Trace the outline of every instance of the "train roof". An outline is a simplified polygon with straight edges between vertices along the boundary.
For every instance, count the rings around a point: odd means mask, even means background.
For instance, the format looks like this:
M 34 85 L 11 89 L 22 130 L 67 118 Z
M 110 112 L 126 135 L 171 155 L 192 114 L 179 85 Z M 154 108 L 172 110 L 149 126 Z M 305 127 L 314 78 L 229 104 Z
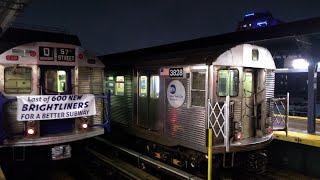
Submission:
M 202 38 L 180 42 L 153 47 L 106 55 L 100 57 L 106 65 L 119 66 L 125 65 L 129 66 L 141 64 L 146 64 L 155 65 L 160 63 L 162 64 L 194 62 L 195 63 L 200 62 L 211 63 L 221 54 L 232 47 L 239 44 L 248 43 L 258 45 L 266 48 L 271 52 L 273 56 L 278 55 L 285 55 L 297 51 L 304 53 L 313 53 L 317 51 L 314 50 L 320 43 L 320 17 L 297 21 L 259 29 L 254 29 L 229 33 L 225 34 Z
M 242 44 L 234 47 L 229 50 L 228 50 L 223 53 L 214 61 L 213 60 L 213 65 L 224 66 L 249 67 L 255 68 L 272 69 L 272 70 L 276 69 L 276 67 L 272 56 L 269 51 L 265 48 L 259 46 L 248 44 Z
M 42 31 L 42 30 L 29 29 L 10 27 L 0 36 L 0 54 L 6 51 L 7 50 L 20 45 L 35 42 L 54 42 L 59 43 L 70 44 L 74 45 L 81 46 L 81 43 L 79 39 L 76 35 L 72 35 L 67 33 L 59 32 Z

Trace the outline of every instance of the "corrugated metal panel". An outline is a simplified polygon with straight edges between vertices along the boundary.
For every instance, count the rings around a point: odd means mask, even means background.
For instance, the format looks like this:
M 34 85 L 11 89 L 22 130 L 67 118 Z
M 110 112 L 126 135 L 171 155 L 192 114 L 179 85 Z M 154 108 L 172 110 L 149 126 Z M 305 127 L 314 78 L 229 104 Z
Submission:
M 78 84 L 79 94 L 87 94 L 91 93 L 90 86 L 90 80 L 91 68 L 89 68 L 81 67 L 80 69 L 79 67 L 78 76 Z
M 16 101 L 12 102 L 8 102 L 5 107 L 4 111 L 5 115 L 4 116 L 5 118 L 4 125 L 6 133 L 11 134 L 19 134 L 24 132 L 24 122 L 18 121 L 16 120 L 17 112 L 17 105 Z
M 101 94 L 105 93 L 103 91 L 103 86 L 104 78 L 103 73 L 104 75 L 104 70 L 100 68 L 91 68 L 93 69 L 90 75 L 91 80 L 90 84 L 91 88 L 91 93 L 96 94 Z
M 238 100 L 234 100 L 233 103 L 233 121 L 241 122 L 242 120 L 242 111 L 241 106 L 242 108 L 242 102 Z
M 165 134 L 174 138 L 175 138 L 181 142 L 185 142 L 186 144 L 190 144 L 204 146 L 206 137 L 205 130 L 205 125 L 206 121 L 205 116 L 205 107 L 187 107 L 187 103 L 190 98 L 190 84 L 189 79 L 180 79 L 184 86 L 186 90 L 186 98 L 184 103 L 181 107 L 177 108 L 172 108 L 167 101 L 167 117 L 166 121 Z M 170 84 L 170 78 L 166 83 L 166 87 Z
M 103 100 L 100 98 L 96 98 L 96 115 L 91 117 L 92 124 L 101 124 L 102 122 L 104 109 L 102 108 L 104 107 L 103 104 Z
M 78 84 L 79 94 L 91 94 L 100 95 L 104 93 L 103 89 L 104 77 L 104 70 L 101 68 L 95 68 L 81 67 L 79 68 L 78 77 Z M 90 119 L 91 123 L 96 124 L 101 124 L 103 119 L 103 100 L 99 98 L 96 98 L 96 106 L 97 114 L 94 116 L 90 117 Z
M 125 92 L 124 96 L 115 96 L 115 95 L 111 97 L 111 112 L 112 120 L 119 123 L 127 125 L 131 125 L 133 123 L 132 120 L 133 105 L 132 98 L 133 94 L 132 81 L 132 76 L 130 75 L 125 75 Z
M 273 71 L 268 71 L 266 75 L 266 85 L 265 83 L 266 89 L 266 96 L 267 102 L 266 100 L 267 106 L 267 114 L 268 114 L 270 118 L 271 116 L 271 110 L 269 109 L 272 109 L 273 105 L 271 102 L 271 100 L 274 96 L 275 79 L 275 72 Z

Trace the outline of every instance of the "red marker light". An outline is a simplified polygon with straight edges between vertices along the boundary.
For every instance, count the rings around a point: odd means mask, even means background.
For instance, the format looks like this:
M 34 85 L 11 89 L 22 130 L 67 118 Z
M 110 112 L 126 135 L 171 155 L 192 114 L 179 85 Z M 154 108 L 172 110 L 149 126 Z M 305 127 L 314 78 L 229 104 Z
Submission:
M 85 56 L 81 53 L 79 53 L 78 56 L 79 59 L 83 59 L 84 57 Z
M 235 138 L 236 142 L 237 140 L 241 140 L 243 136 L 244 135 L 240 132 L 236 132 L 235 134 Z
M 11 61 L 18 61 L 19 59 L 19 57 L 15 55 L 6 55 L 6 60 Z
M 31 57 L 35 57 L 36 55 L 36 51 L 34 51 L 30 50 L 29 53 Z

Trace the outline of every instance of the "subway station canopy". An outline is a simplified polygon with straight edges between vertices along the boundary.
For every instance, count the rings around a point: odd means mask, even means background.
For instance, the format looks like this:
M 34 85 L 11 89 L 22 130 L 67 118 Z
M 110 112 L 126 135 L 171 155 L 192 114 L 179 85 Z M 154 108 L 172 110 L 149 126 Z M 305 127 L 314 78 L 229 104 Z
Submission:
M 27 43 L 36 42 L 55 42 L 72 44 L 77 45 L 81 45 L 80 41 L 78 37 L 67 32 L 64 28 L 58 27 L 36 26 L 35 25 L 19 24 L 12 23 L 19 14 L 23 12 L 24 8 L 29 4 L 30 4 L 32 0 L 0 0 L 0 53 L 1 53 L 13 47 Z
M 14 21 L 15 17 L 21 13 L 25 7 L 27 5 L 32 1 L 30 0 L 0 0 L 0 33 L 4 32 L 10 24 L 10 23 Z
M 173 63 L 177 64 L 186 61 L 190 63 L 196 63 L 205 59 L 207 64 L 211 64 L 221 53 L 239 44 L 246 43 L 257 45 L 267 48 L 269 50 L 276 61 L 284 62 L 285 59 L 290 56 L 294 56 L 304 58 L 311 62 L 308 69 L 304 71 L 308 73 L 308 82 L 313 82 L 308 84 L 308 133 L 315 133 L 316 102 L 317 82 L 316 74 L 317 70 L 317 64 L 320 60 L 320 17 L 280 24 L 274 26 L 235 32 L 214 36 L 202 38 L 181 42 L 141 49 L 120 53 L 106 55 L 100 57 L 106 65 L 107 69 L 109 67 L 114 68 L 117 66 L 133 66 L 142 63 L 145 65 L 159 65 L 159 62 L 164 65 L 169 65 Z M 193 54 L 198 54 L 197 58 L 192 58 Z M 289 68 L 286 72 L 290 72 Z
M 154 57 L 160 57 L 180 54 L 184 54 L 190 52 L 216 52 L 217 55 L 228 49 L 238 44 L 247 43 L 258 45 L 265 47 L 271 51 L 273 57 L 283 57 L 294 54 L 298 54 L 306 56 L 313 56 L 315 61 L 320 61 L 320 55 L 317 49 L 320 48 L 320 17 L 310 19 L 297 21 L 289 23 L 285 23 L 274 26 L 257 29 L 253 29 L 244 31 L 240 31 L 214 36 L 180 42 L 164 45 L 141 49 L 120 53 L 106 55 L 101 57 L 105 62 L 107 64 L 115 62 L 116 63 L 122 63 L 126 62 L 130 64 L 130 61 L 141 59 L 147 60 L 146 59 L 154 60 Z M 122 62 L 116 61 L 109 61 L 107 60 L 118 59 L 124 60 Z

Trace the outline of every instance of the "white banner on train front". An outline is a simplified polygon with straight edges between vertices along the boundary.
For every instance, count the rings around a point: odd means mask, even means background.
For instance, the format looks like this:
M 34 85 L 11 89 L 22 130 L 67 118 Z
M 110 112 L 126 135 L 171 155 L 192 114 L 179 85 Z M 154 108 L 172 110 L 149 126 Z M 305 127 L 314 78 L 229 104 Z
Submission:
M 95 98 L 93 94 L 84 94 L 82 95 L 46 95 L 24 96 L 17 96 L 17 121 L 23 121 L 44 120 L 59 119 L 74 118 L 79 117 L 96 115 Z

